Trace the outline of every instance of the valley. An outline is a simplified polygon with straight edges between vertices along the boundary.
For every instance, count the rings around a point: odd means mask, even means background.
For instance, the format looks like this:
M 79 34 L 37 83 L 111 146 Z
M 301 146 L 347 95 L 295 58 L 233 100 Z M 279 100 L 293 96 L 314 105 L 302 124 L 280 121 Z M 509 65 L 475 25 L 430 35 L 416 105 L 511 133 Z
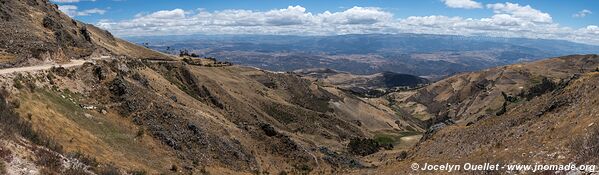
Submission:
M 536 39 L 491 37 L 418 34 L 357 34 L 330 36 L 240 35 L 195 35 L 140 37 L 127 37 L 128 40 L 165 53 L 178 54 L 182 51 L 187 51 L 202 57 L 211 57 L 237 64 L 256 67 L 268 70 L 288 72 L 304 69 L 327 68 L 359 75 L 367 75 L 385 72 L 393 72 L 424 77 L 434 81 L 459 73 L 476 71 L 488 68 L 537 60 L 557 56 L 577 54 L 590 54 L 599 52 L 599 47 L 565 41 Z

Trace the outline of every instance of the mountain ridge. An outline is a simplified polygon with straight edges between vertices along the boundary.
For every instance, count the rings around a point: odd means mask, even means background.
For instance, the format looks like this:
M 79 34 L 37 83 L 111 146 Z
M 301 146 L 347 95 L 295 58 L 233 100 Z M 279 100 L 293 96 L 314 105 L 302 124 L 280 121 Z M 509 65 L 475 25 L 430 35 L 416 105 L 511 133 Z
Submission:
M 147 49 L 113 37 L 110 33 L 88 24 L 83 23 L 70 18 L 65 14 L 58 10 L 58 6 L 46 0 L 26 0 L 22 1 L 2 0 L 0 10 L 1 17 L 0 22 L 3 27 L 0 30 L 3 34 L 0 38 L 0 55 L 4 55 L 2 60 L 0 60 L 0 66 L 4 67 L 29 65 L 38 64 L 42 62 L 66 62 L 71 59 L 87 57 L 114 56 L 119 56 L 123 55 L 133 57 L 131 53 L 135 53 L 135 57 L 141 58 L 146 57 L 153 57 L 166 59 L 170 57 L 166 55 Z

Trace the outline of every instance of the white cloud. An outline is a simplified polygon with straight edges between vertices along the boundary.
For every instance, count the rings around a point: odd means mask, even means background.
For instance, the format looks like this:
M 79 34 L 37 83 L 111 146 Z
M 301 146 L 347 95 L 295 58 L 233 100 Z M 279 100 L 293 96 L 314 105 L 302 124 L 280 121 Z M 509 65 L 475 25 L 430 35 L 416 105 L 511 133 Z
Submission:
M 91 9 L 87 9 L 82 11 L 79 11 L 77 6 L 73 5 L 60 5 L 59 8 L 59 10 L 63 12 L 69 16 L 73 17 L 78 16 L 88 16 L 92 14 L 101 14 L 101 15 L 106 13 L 106 10 L 102 9 L 95 8 Z
M 96 24 L 100 27 L 109 30 L 117 35 L 124 36 L 157 35 L 190 34 L 238 34 L 315 35 L 357 34 L 378 33 L 420 33 L 476 36 L 519 37 L 553 39 L 562 39 L 579 42 L 599 44 L 598 26 L 590 26 L 579 29 L 575 29 L 561 26 L 553 21 L 550 15 L 529 6 L 523 6 L 511 3 L 488 4 L 487 8 L 493 10 L 494 14 L 488 17 L 480 18 L 466 18 L 435 15 L 431 16 L 413 16 L 402 19 L 395 18 L 392 13 L 376 7 L 354 7 L 343 11 L 333 12 L 327 11 L 315 14 L 300 6 L 290 6 L 286 8 L 263 11 L 239 10 L 207 11 L 203 9 L 188 11 L 179 9 L 160 11 L 148 14 L 138 14 L 133 19 L 118 21 L 102 20 Z
M 582 18 L 582 17 L 586 17 L 588 15 L 592 14 L 592 11 L 585 9 L 582 10 L 573 15 L 573 17 Z
M 507 14 L 515 18 L 521 19 L 533 22 L 547 23 L 551 23 L 552 21 L 552 17 L 547 13 L 542 12 L 536 9 L 535 9 L 528 5 L 526 6 L 520 6 L 519 4 L 511 3 L 508 2 L 506 3 L 487 4 L 487 8 L 493 9 L 494 13 L 501 14 Z
M 186 12 L 180 9 L 176 9 L 168 11 L 160 11 L 149 14 L 138 14 L 134 19 L 116 22 L 106 20 L 100 21 L 97 25 L 123 35 L 152 34 L 179 34 L 202 33 L 216 33 L 229 34 L 244 33 L 281 34 L 306 34 L 311 35 L 345 33 L 351 33 L 357 31 L 367 32 L 375 30 L 372 26 L 382 26 L 394 22 L 393 15 L 378 8 L 364 7 L 354 7 L 341 12 L 331 12 L 327 11 L 319 14 L 314 14 L 307 12 L 305 8 L 300 6 L 290 6 L 284 9 L 277 9 L 266 11 L 234 10 L 229 10 L 210 12 L 201 9 L 197 11 L 192 11 Z
M 176 19 L 185 18 L 185 11 L 181 9 L 174 9 L 176 10 L 168 11 L 159 11 L 146 16 L 147 18 L 166 19 Z
M 372 24 L 380 22 L 389 21 L 393 20 L 393 15 L 390 13 L 382 11 L 380 8 L 368 7 L 354 7 L 341 12 L 332 13 L 328 11 L 317 15 L 320 20 L 325 23 L 346 24 Z
M 77 12 L 78 7 L 73 5 L 60 5 L 59 8 L 59 10 L 70 16 L 75 16 Z
M 445 4 L 447 6 L 451 8 L 460 8 L 469 9 L 482 8 L 482 4 L 478 2 L 471 0 L 442 0 Z

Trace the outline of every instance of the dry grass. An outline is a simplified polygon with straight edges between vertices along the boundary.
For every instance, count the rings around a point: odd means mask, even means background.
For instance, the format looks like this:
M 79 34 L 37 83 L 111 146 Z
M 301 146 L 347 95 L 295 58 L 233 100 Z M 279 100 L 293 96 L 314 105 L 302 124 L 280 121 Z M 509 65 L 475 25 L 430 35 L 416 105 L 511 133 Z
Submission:
M 104 116 L 93 111 L 85 111 L 67 98 L 62 98 L 59 94 L 60 92 L 43 90 L 39 90 L 32 94 L 24 95 L 21 98 L 23 102 L 18 111 L 21 114 L 31 114 L 31 122 L 36 129 L 42 131 L 64 145 L 65 152 L 80 152 L 95 158 L 99 163 L 107 163 L 111 162 L 132 169 L 147 170 L 151 173 L 165 172 L 174 160 L 173 156 L 166 153 L 162 146 L 149 138 L 140 138 L 136 137 L 137 131 L 136 127 L 126 119 L 112 114 L 108 114 Z M 92 116 L 91 118 L 85 117 L 85 113 Z M 77 95 L 72 94 L 73 99 L 77 99 Z
M 15 60 L 16 58 L 15 56 L 11 54 L 5 53 L 0 52 L 0 63 L 9 62 Z

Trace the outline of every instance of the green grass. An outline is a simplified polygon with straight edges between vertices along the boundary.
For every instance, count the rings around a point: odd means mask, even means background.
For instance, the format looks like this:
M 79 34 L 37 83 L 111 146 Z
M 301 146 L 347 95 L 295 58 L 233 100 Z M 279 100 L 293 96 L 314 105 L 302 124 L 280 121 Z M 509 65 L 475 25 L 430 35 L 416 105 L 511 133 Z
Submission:
M 388 145 L 386 144 L 394 145 L 399 144 L 399 140 L 400 141 L 398 138 L 394 138 L 397 136 L 385 134 L 377 134 L 379 135 L 375 135 L 374 140 L 381 145 Z
M 529 80 L 530 85 L 532 86 L 536 85 L 541 84 L 544 77 L 543 76 L 533 75 L 532 75 Z
M 417 113 L 419 114 L 414 114 L 414 117 L 422 121 L 424 121 L 430 119 L 430 116 L 429 116 L 425 114 Z
M 491 108 L 487 108 L 486 110 L 485 108 L 485 113 L 488 114 L 493 114 L 495 110 Z
M 54 92 L 49 90 L 43 89 L 39 89 L 35 92 L 40 95 L 38 96 L 52 103 L 49 104 L 56 104 L 62 112 L 65 112 L 65 114 L 80 115 L 84 112 L 83 111 L 77 103 L 81 96 L 72 92 L 67 90 L 64 92 Z M 62 98 L 63 95 L 66 98 Z M 72 99 L 73 101 L 69 100 Z
M 400 144 L 402 136 L 403 137 L 404 137 L 422 134 L 420 132 L 412 131 L 401 131 L 403 132 L 391 133 L 392 132 L 379 133 L 375 134 L 374 139 L 377 143 L 382 144 L 390 144 L 395 146 L 396 145 Z

